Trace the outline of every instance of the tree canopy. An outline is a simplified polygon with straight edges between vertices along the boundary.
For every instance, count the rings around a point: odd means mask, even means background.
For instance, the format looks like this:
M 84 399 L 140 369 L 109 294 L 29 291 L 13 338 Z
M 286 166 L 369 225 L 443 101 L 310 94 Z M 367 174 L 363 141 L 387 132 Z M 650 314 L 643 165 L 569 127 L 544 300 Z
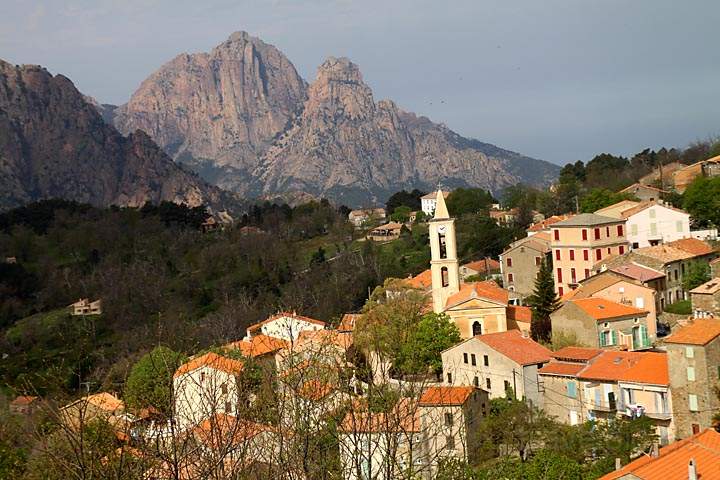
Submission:
M 124 398 L 128 406 L 138 409 L 148 407 L 152 407 L 166 414 L 171 411 L 172 385 L 173 374 L 184 360 L 183 355 L 164 346 L 158 346 L 144 356 L 133 366 L 127 379 L 124 391 Z
M 534 340 L 547 343 L 551 340 L 551 326 L 550 315 L 559 307 L 560 303 L 554 290 L 554 281 L 552 273 L 552 266 L 548 261 L 544 259 L 541 264 L 540 269 L 536 277 L 533 294 L 527 298 L 527 303 L 530 307 L 532 312 L 531 327 L 531 336 Z
M 491 194 L 485 190 L 478 188 L 459 188 L 452 191 L 446 199 L 446 203 L 448 210 L 451 215 L 456 217 L 465 214 L 472 214 L 487 210 L 494 200 Z

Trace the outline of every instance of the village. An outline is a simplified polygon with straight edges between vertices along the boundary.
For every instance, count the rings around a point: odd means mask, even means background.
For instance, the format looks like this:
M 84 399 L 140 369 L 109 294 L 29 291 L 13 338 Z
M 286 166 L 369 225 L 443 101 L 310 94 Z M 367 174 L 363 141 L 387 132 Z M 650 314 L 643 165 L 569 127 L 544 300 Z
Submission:
M 279 312 L 250 327 L 235 341 L 198 352 L 176 365 L 159 356 L 154 368 L 172 375 L 168 410 L 149 404 L 141 410 L 127 408 L 121 396 L 110 391 L 89 394 L 57 409 L 57 419 L 71 436 L 97 421 L 105 422 L 121 446 L 105 462 L 128 458 L 141 463 L 147 480 L 218 478 L 310 478 L 309 472 L 329 468 L 322 462 L 335 462 L 344 479 L 435 478 L 453 460 L 471 464 L 485 442 L 482 426 L 498 399 L 514 400 L 567 426 L 641 418 L 649 424 L 654 439 L 650 451 L 635 451 L 630 461 L 615 459 L 615 469 L 602 479 L 710 478 L 720 462 L 718 425 L 720 372 L 720 255 L 714 230 L 693 230 L 691 215 L 662 201 L 660 189 L 639 183 L 627 189 L 638 200 L 624 200 L 591 213 L 573 213 L 545 218 L 536 215 L 524 238 L 514 241 L 497 259 L 485 258 L 461 265 L 458 259 L 455 222 L 445 203 L 448 193 L 439 190 L 422 198 L 422 213 L 429 227 L 430 269 L 409 278 L 389 279 L 371 295 L 363 311 L 348 313 L 334 326 L 294 311 Z M 402 368 L 387 335 L 398 332 L 382 324 L 393 318 L 426 317 L 430 314 L 455 327 L 435 361 L 414 352 L 404 354 L 414 368 Z M 372 221 L 365 241 L 387 242 L 399 237 L 401 229 L 417 220 L 418 212 L 406 212 L 402 221 L 386 223 L 383 209 L 351 211 L 348 219 L 357 229 Z M 71 315 L 90 316 L 102 314 L 102 300 L 83 299 L 69 307 Z M 42 407 L 40 398 L 24 395 L 13 400 L 9 408 L 22 416 Z M 551 290 L 549 318 L 539 318 L 537 297 L 543 277 Z M 688 282 L 700 265 L 709 267 L 710 279 L 696 286 Z M 514 213 L 495 207 L 490 216 L 498 222 L 508 222 Z M 331 429 L 335 439 L 323 451 L 323 440 Z M 682 188 L 684 171 L 679 170 L 677 188 Z M 719 159 L 691 168 L 698 172 Z

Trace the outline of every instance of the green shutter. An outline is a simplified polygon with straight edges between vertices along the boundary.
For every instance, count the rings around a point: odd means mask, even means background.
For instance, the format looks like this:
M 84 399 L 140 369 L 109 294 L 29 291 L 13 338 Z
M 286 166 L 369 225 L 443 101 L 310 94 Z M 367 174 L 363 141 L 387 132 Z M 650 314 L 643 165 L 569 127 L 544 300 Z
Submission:
M 605 346 L 603 342 L 603 332 L 599 332 L 598 335 L 598 345 L 601 347 Z
M 612 339 L 613 345 L 618 345 L 618 332 L 617 330 L 613 330 L 612 333 Z
M 647 327 L 643 325 L 640 326 L 640 330 L 642 341 L 643 347 L 647 347 L 650 346 L 650 341 L 648 335 Z

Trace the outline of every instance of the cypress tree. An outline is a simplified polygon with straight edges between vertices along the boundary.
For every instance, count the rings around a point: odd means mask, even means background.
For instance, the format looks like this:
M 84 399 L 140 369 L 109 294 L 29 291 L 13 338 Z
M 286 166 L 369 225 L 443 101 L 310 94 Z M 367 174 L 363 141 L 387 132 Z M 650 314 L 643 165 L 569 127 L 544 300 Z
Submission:
M 551 324 L 550 315 L 560 306 L 560 302 L 554 291 L 554 283 L 551 264 L 543 260 L 536 278 L 533 294 L 527 299 L 527 303 L 530 307 L 532 311 L 531 328 L 530 332 L 533 339 L 540 342 L 549 342 L 551 339 Z

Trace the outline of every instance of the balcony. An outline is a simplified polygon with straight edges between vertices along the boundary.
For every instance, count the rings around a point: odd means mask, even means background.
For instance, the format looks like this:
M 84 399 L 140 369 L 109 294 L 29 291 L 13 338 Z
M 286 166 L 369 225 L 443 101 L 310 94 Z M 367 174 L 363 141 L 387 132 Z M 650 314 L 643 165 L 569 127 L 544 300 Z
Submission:
M 617 405 L 615 401 L 593 401 L 589 406 L 590 409 L 594 411 L 599 412 L 612 413 L 616 411 Z

